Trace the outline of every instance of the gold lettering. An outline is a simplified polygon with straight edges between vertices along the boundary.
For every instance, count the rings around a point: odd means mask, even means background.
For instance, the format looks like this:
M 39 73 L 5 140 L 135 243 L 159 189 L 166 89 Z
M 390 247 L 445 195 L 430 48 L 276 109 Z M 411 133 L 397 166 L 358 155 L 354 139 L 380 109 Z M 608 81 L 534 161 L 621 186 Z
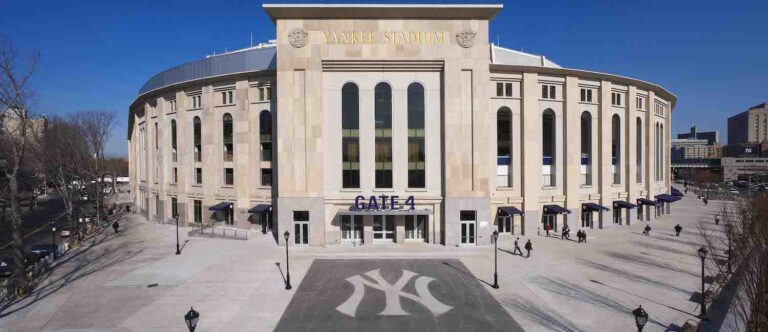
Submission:
M 392 35 L 391 32 L 387 31 L 385 32 L 384 33 L 384 40 L 385 44 L 391 44 L 392 39 Z
M 329 38 L 329 33 L 327 32 L 323 32 L 324 42 L 326 44 L 328 44 Z
M 442 45 L 440 44 L 447 45 L 447 42 L 445 38 L 445 32 L 434 32 L 435 36 L 435 44 L 438 45 Z

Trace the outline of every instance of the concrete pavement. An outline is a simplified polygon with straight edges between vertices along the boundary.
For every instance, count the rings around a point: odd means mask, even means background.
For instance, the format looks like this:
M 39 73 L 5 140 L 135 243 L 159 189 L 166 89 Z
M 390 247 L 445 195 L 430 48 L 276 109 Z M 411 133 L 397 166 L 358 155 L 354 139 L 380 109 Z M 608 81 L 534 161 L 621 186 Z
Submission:
M 644 331 L 664 331 L 678 327 L 698 313 L 698 304 L 694 301 L 700 285 L 700 259 L 695 255 L 700 242 L 698 233 L 699 221 L 709 222 L 721 203 L 712 200 L 707 208 L 693 197 L 673 204 L 673 213 L 653 222 L 651 236 L 640 235 L 645 222 L 603 230 L 589 230 L 588 244 L 532 235 L 534 250 L 530 259 L 510 254 L 514 237 L 504 236 L 499 239 L 499 289 L 489 288 L 493 280 L 493 247 L 458 248 L 429 245 L 392 245 L 332 246 L 323 248 L 291 247 L 290 271 L 294 289 L 284 290 L 284 248 L 276 247 L 273 236 L 254 232 L 244 241 L 185 237 L 188 229 L 182 230 L 183 255 L 175 255 L 175 230 L 173 226 L 150 223 L 137 215 L 132 215 L 122 224 L 126 231 L 116 235 L 107 232 L 96 237 L 80 251 L 67 256 L 68 261 L 55 270 L 32 297 L 0 310 L 0 331 L 186 331 L 182 317 L 192 305 L 201 315 L 198 331 L 271 331 L 278 327 L 293 299 L 302 289 L 304 280 L 316 260 L 333 259 L 355 265 L 358 260 L 387 259 L 418 264 L 418 258 L 461 263 L 468 273 L 456 292 L 484 289 L 494 300 L 486 310 L 492 313 L 494 304 L 527 331 L 625 331 L 634 329 L 634 319 L 629 311 L 642 304 L 652 318 Z M 330 286 L 366 269 L 338 269 L 325 280 Z M 430 276 L 442 283 L 455 284 L 457 279 L 433 268 L 413 272 Z M 319 302 L 343 303 L 351 288 L 344 293 L 324 293 Z M 380 298 L 371 302 L 366 319 L 374 320 L 385 305 Z M 403 300 L 403 310 L 427 312 L 408 300 Z M 388 282 L 396 282 L 401 270 L 381 273 Z M 323 279 L 309 272 L 313 284 L 322 289 Z M 673 228 L 678 222 L 684 227 L 681 236 L 675 238 Z M 415 276 L 404 289 L 411 294 L 415 294 Z M 436 295 L 437 299 L 447 302 L 453 297 Z M 366 286 L 367 295 L 381 292 Z M 392 269 L 392 264 L 380 264 L 383 269 Z M 350 319 L 341 314 L 336 319 Z

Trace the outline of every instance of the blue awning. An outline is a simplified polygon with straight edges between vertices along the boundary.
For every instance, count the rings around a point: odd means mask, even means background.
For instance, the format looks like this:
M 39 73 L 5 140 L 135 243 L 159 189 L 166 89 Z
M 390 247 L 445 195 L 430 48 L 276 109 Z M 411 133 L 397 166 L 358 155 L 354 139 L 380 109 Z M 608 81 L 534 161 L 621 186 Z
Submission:
M 525 215 L 522 211 L 515 207 L 511 206 L 506 206 L 502 207 L 498 207 L 498 213 L 501 215 L 507 216 L 520 215 Z
M 587 202 L 589 203 L 583 203 L 582 206 L 582 210 L 588 212 L 590 212 L 609 211 L 609 209 L 608 208 L 595 203 Z
M 677 197 L 665 194 L 661 194 L 655 196 L 656 199 L 661 202 L 668 203 L 674 202 L 681 199 L 678 197 Z
M 271 208 L 272 208 L 270 204 L 260 204 L 253 207 L 247 211 L 248 213 L 255 214 L 263 214 L 267 212 L 271 212 Z
M 619 209 L 623 208 L 628 209 L 632 209 L 637 207 L 637 205 L 625 201 L 619 200 L 617 200 L 613 202 L 613 205 L 614 209 Z
M 682 197 L 685 195 L 677 189 L 673 187 L 671 189 L 671 196 Z
M 637 201 L 638 205 L 645 205 L 656 206 L 657 204 L 657 202 L 656 201 L 644 198 L 638 198 Z
M 544 210 L 544 214 L 550 214 L 548 215 L 555 214 L 569 214 L 572 212 L 571 211 L 565 208 L 558 205 L 544 205 L 543 210 Z
M 232 205 L 232 203 L 226 202 L 221 202 L 208 208 L 211 211 L 219 211 L 229 209 Z

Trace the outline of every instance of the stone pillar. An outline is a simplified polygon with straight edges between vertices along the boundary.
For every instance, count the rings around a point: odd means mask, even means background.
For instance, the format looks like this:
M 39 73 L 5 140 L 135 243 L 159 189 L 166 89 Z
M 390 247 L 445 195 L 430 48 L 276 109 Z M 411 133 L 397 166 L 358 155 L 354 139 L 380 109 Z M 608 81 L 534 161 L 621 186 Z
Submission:
M 395 242 L 400 244 L 405 242 L 405 216 L 395 216 Z
M 567 76 L 565 84 L 565 102 L 563 115 L 564 141 L 564 152 L 563 156 L 564 160 L 564 193 L 566 198 L 565 207 L 573 212 L 564 216 L 564 225 L 566 221 L 572 230 L 580 226 L 579 219 L 579 213 L 581 205 L 579 195 L 581 183 L 580 176 L 581 154 L 581 140 L 579 139 L 581 134 L 581 113 L 578 108 L 580 99 L 580 90 L 577 77 Z
M 527 237 L 537 234 L 537 229 L 540 225 L 541 211 L 541 205 L 538 200 L 541 192 L 540 176 L 542 167 L 541 152 L 541 139 L 528 139 L 521 145 L 522 167 L 522 174 L 528 174 L 532 176 L 522 176 L 523 210 L 525 214 L 523 218 L 521 234 Z M 542 137 L 542 129 L 541 112 L 538 101 L 540 97 L 541 89 L 538 83 L 538 73 L 523 73 L 522 96 L 523 101 L 521 118 L 521 130 L 519 134 L 521 139 L 534 137 L 538 138 Z
M 371 215 L 364 215 L 363 218 L 363 233 L 362 237 L 364 245 L 365 244 L 372 244 L 373 242 L 373 216 Z
M 612 206 L 612 202 L 611 198 L 614 194 L 613 181 L 613 175 L 611 171 L 612 163 L 612 152 L 611 145 L 612 131 L 611 94 L 612 84 L 608 81 L 602 81 L 600 91 L 600 102 L 598 116 L 598 150 L 597 154 L 598 168 L 598 185 L 600 196 L 600 200 L 599 204 L 606 207 Z M 609 211 L 601 211 L 599 214 L 599 224 L 601 229 L 610 227 L 614 224 Z

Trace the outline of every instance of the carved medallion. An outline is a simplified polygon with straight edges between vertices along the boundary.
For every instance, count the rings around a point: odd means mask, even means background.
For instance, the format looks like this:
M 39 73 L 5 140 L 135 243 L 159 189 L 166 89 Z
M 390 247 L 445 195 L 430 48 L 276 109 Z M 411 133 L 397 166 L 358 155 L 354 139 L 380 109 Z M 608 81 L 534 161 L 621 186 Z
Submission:
M 294 47 L 299 48 L 304 47 L 308 43 L 309 39 L 309 34 L 302 28 L 294 28 L 288 35 L 289 43 Z
M 470 29 L 467 29 L 460 32 L 456 35 L 456 41 L 461 47 L 466 48 L 473 46 L 475 37 L 476 37 L 477 33 Z

